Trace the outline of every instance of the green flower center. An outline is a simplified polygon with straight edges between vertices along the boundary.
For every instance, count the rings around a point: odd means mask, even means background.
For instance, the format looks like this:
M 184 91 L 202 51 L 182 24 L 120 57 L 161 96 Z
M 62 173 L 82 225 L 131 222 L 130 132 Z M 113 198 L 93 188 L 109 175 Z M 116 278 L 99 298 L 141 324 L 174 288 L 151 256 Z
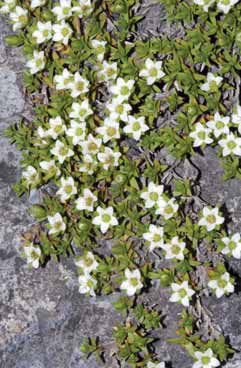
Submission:
M 236 249 L 237 246 L 235 242 L 234 241 L 230 241 L 228 246 L 230 250 L 232 250 Z
M 43 63 L 42 59 L 37 59 L 36 62 L 36 66 L 38 67 L 42 67 Z
M 177 245 L 173 245 L 175 246 L 172 246 L 172 253 L 176 255 L 178 255 L 180 253 L 180 249 Z
M 111 137 L 115 135 L 116 133 L 116 129 L 113 127 L 108 127 L 107 130 L 107 134 Z
M 157 77 L 158 72 L 156 68 L 154 67 L 152 68 L 151 68 L 149 73 L 151 77 Z
M 70 185 L 66 185 L 64 188 L 65 193 L 70 194 L 72 193 L 72 186 Z
M 158 197 L 158 193 L 154 192 L 151 192 L 149 195 L 150 199 L 154 201 L 157 201 L 159 196 Z
M 167 205 L 165 208 L 164 212 L 167 214 L 172 214 L 174 211 L 172 207 L 173 206 Z
M 156 243 L 161 241 L 161 236 L 158 234 L 154 234 L 153 238 L 153 242 L 157 242 Z
M 18 18 L 18 22 L 22 23 L 23 24 L 27 22 L 27 16 L 23 15 L 20 15 Z
M 65 37 L 69 35 L 69 29 L 67 28 L 63 28 L 61 31 L 62 36 Z
M 111 218 L 112 217 L 108 214 L 104 214 L 103 216 L 102 214 L 102 218 L 103 222 L 108 223 L 110 222 Z
M 120 91 L 121 95 L 128 95 L 129 93 L 129 88 L 126 86 L 122 86 Z
M 138 284 L 138 279 L 133 277 L 133 278 L 130 279 L 130 282 L 132 286 L 136 287 Z
M 54 128 L 54 132 L 56 133 L 60 133 L 62 129 L 62 125 L 56 125 Z
M 211 214 L 212 215 L 208 215 L 207 217 L 207 221 L 211 224 L 214 224 L 216 221 L 216 217 L 215 216 Z
M 116 111 L 118 114 L 122 114 L 124 110 L 124 109 L 123 105 L 119 104 L 120 105 L 116 106 Z
M 62 225 L 62 222 L 60 221 L 56 221 L 58 222 L 55 222 L 54 226 L 56 230 L 60 229 Z
M 230 141 L 227 143 L 227 147 L 232 150 L 233 149 L 237 147 L 237 145 L 235 141 Z
M 206 136 L 206 132 L 204 131 L 199 131 L 197 135 L 199 139 L 204 140 L 205 140 Z
M 85 109 L 80 109 L 79 114 L 79 116 L 83 117 L 84 116 L 87 114 L 87 110 Z
M 137 120 L 133 125 L 133 131 L 139 131 L 140 129 L 140 124 Z
M 95 151 L 99 148 L 97 146 L 94 142 L 90 142 L 88 145 L 89 152 L 90 151 Z
M 202 364 L 207 365 L 210 363 L 210 357 L 205 356 L 204 355 L 201 359 Z
M 225 125 L 222 121 L 218 121 L 216 124 L 216 128 L 218 129 L 222 129 Z
M 91 197 L 87 197 L 85 200 L 85 202 L 87 206 L 91 206 L 93 202 L 93 199 Z
M 80 128 L 77 128 L 75 133 L 76 133 L 77 136 L 82 136 L 84 132 L 82 128 L 78 127 Z
M 68 15 L 69 14 L 70 8 L 68 7 L 64 7 L 62 10 L 62 11 L 64 15 Z
M 61 147 L 59 151 L 59 154 L 62 156 L 66 156 L 68 152 L 68 148 L 66 147 Z
M 84 258 L 84 264 L 88 267 L 92 265 L 93 263 L 93 259 L 89 258 L 85 257 L 87 258 Z
M 84 90 L 85 85 L 83 81 L 79 81 L 76 85 L 76 88 L 80 91 Z
M 180 297 L 183 298 L 187 296 L 187 293 L 185 289 L 183 288 L 181 289 L 180 289 L 178 293 L 179 293 Z
M 115 69 L 111 68 L 108 68 L 107 71 L 107 75 L 108 77 L 112 77 L 115 73 Z
M 218 286 L 223 289 L 227 286 L 227 281 L 222 279 L 219 279 L 218 282 Z
M 42 33 L 44 37 L 48 37 L 49 36 L 49 32 L 47 29 L 45 31 L 44 29 Z

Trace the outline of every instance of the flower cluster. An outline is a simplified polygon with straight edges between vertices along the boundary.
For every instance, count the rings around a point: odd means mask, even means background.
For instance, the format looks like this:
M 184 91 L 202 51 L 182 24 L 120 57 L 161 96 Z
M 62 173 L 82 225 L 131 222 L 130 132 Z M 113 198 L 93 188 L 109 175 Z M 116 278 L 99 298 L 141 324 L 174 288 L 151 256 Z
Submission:
M 217 9 L 225 14 L 227 14 L 234 5 L 238 3 L 239 0 L 199 0 L 193 0 L 194 3 L 203 7 L 204 12 L 208 12 L 209 8 L 210 7 L 214 5 L 216 2 L 217 8 Z

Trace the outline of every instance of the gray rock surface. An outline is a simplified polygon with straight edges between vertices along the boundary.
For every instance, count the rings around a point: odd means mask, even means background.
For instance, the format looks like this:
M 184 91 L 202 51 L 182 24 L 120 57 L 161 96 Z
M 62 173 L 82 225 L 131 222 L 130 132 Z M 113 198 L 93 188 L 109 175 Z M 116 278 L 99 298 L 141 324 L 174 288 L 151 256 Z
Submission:
M 86 363 L 79 349 L 84 337 L 91 336 L 99 336 L 104 344 L 111 346 L 112 340 L 111 335 L 112 329 L 120 317 L 114 310 L 111 303 L 118 296 L 92 298 L 85 298 L 78 293 L 76 270 L 71 260 L 64 260 L 60 265 L 50 261 L 45 269 L 29 270 L 26 264 L 19 254 L 19 246 L 21 239 L 21 234 L 33 224 L 33 220 L 28 214 L 28 200 L 18 199 L 11 188 L 20 176 L 20 155 L 2 134 L 5 128 L 16 121 L 22 116 L 31 116 L 31 109 L 25 100 L 21 83 L 21 72 L 24 67 L 24 59 L 20 49 L 9 49 L 4 44 L 4 36 L 11 33 L 10 27 L 0 17 L 0 186 L 0 311 L 0 368 L 96 368 L 102 366 L 91 357 Z M 194 167 L 185 162 L 185 170 L 180 170 L 187 176 L 201 175 L 202 197 L 211 204 L 225 204 L 231 219 L 230 227 L 240 232 L 241 218 L 241 184 L 237 179 L 222 184 L 222 170 L 214 150 L 208 148 L 203 156 L 198 155 L 193 158 Z M 157 335 L 160 340 L 157 344 L 159 360 L 172 361 L 172 368 L 190 368 L 193 362 L 180 347 L 165 343 L 166 338 L 174 338 L 181 309 L 178 305 L 168 302 L 168 291 L 157 289 L 144 296 L 150 301 L 158 302 L 164 318 L 164 322 Z M 239 351 L 241 342 L 240 293 L 227 298 L 222 298 L 220 302 L 213 298 L 208 299 L 207 306 L 212 312 L 214 321 L 230 339 L 235 348 Z M 146 15 L 146 19 L 141 23 L 139 31 L 151 34 L 165 31 L 165 26 L 168 27 L 164 16 L 160 24 L 162 8 L 154 4 L 150 7 L 150 1 L 143 1 L 142 13 Z M 237 352 L 231 361 L 224 366 L 227 368 L 241 368 L 241 354 Z M 229 266 L 240 276 L 241 262 L 229 262 Z M 118 367 L 113 359 L 107 357 L 106 368 Z M 175 36 L 180 30 L 167 28 L 168 32 Z

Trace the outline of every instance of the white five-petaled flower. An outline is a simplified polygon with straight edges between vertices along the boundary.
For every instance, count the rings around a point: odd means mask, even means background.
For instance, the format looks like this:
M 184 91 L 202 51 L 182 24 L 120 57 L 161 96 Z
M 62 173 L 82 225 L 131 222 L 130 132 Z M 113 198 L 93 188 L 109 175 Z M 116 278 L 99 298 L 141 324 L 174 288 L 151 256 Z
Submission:
M 60 24 L 54 24 L 53 26 L 53 30 L 54 34 L 53 37 L 53 41 L 57 42 L 61 42 L 65 45 L 67 45 L 69 41 L 69 39 L 73 32 L 69 24 L 62 20 Z
M 94 40 L 91 40 L 91 44 L 93 48 L 94 49 L 97 56 L 98 61 L 101 62 L 103 61 L 105 52 L 105 47 L 107 43 L 106 41 L 101 41 L 96 39 L 92 39 Z
M 83 190 L 83 195 L 79 197 L 78 198 L 75 202 L 76 204 L 76 208 L 79 210 L 84 210 L 93 211 L 94 209 L 94 204 L 97 200 L 97 197 L 87 188 Z
M 39 267 L 39 263 L 41 255 L 41 250 L 38 245 L 33 245 L 33 243 L 30 244 L 25 246 L 24 247 L 24 252 L 26 256 L 27 260 L 27 264 L 31 265 L 32 267 L 36 269 Z
M 71 177 L 65 178 L 61 177 L 60 180 L 60 189 L 55 193 L 60 196 L 60 198 L 61 202 L 65 202 L 67 200 L 72 196 L 76 194 L 77 194 L 77 189 L 73 178 Z
M 80 275 L 78 278 L 79 286 L 79 292 L 82 294 L 88 294 L 91 296 L 95 296 L 95 289 L 97 282 L 90 274 L 85 273 L 84 275 Z
M 29 60 L 26 65 L 30 68 L 30 72 L 31 74 L 35 74 L 40 71 L 44 69 L 45 65 L 45 56 L 43 51 L 38 52 L 38 51 L 35 50 L 33 53 L 33 59 Z
M 32 0 L 31 3 L 31 5 L 30 5 L 32 9 L 34 9 L 41 6 L 45 5 L 46 1 L 47 0 Z
M 189 136 L 194 140 L 193 145 L 194 147 L 198 147 L 203 145 L 212 143 L 214 139 L 210 138 L 210 135 L 212 131 L 210 128 L 208 128 L 202 124 L 200 123 L 198 123 L 194 125 L 195 130 L 190 133 Z
M 66 127 L 63 123 L 62 117 L 58 116 L 57 117 L 49 119 L 49 125 L 50 127 L 47 132 L 48 132 L 48 135 L 51 136 L 52 139 L 56 140 L 59 135 L 64 132 L 65 132 L 66 128 Z
M 50 150 L 50 151 L 53 155 L 57 157 L 58 161 L 62 164 L 66 159 L 74 155 L 74 152 L 65 144 L 59 140 L 57 140 L 54 147 Z
M 110 92 L 117 97 L 118 97 L 119 101 L 120 102 L 128 100 L 129 97 L 132 92 L 135 82 L 135 80 L 127 80 L 127 81 L 122 78 L 118 77 L 120 78 L 117 78 L 116 83 L 110 87 Z
M 102 208 L 99 206 L 98 205 L 96 212 L 97 210 L 97 216 L 94 217 L 92 221 L 93 224 L 99 226 L 102 233 L 106 233 L 110 226 L 116 226 L 118 225 L 118 221 L 114 215 L 113 214 L 114 212 L 113 207 Z
M 162 61 L 154 61 L 149 58 L 145 60 L 145 67 L 140 71 L 139 76 L 141 77 L 145 77 L 147 80 L 147 84 L 150 85 L 151 85 L 164 76 L 165 76 L 165 74 L 162 69 Z
M 147 191 L 145 191 L 142 193 L 141 193 L 140 197 L 145 200 L 145 208 L 151 208 L 155 206 L 162 197 L 164 186 L 162 185 L 155 184 L 154 182 L 150 182 L 148 185 Z
M 48 216 L 48 219 L 50 227 L 49 234 L 55 234 L 60 232 L 64 232 L 66 229 L 66 225 L 60 213 L 56 213 L 56 214 L 52 216 Z
M 212 132 L 217 139 L 220 135 L 225 134 L 225 135 L 229 134 L 229 126 L 230 118 L 227 116 L 220 116 L 220 115 L 217 111 L 214 116 L 214 119 L 207 122 L 207 126 L 212 130 Z
M 85 121 L 89 115 L 93 114 L 92 108 L 91 110 L 88 99 L 84 99 L 81 103 L 74 102 L 72 105 L 72 109 L 69 115 L 70 118 L 76 119 L 81 121 Z
M 145 117 L 136 117 L 130 116 L 129 115 L 127 124 L 123 129 L 123 130 L 126 134 L 130 134 L 135 140 L 139 140 L 142 134 L 143 133 L 150 129 L 149 128 L 145 123 Z
M 113 151 L 110 147 L 104 147 L 104 152 L 101 152 L 97 153 L 97 157 L 99 161 L 103 164 L 103 169 L 106 170 L 111 166 L 117 167 L 119 164 L 119 159 L 121 156 L 121 154 L 122 153 Z
M 13 23 L 13 30 L 15 31 L 20 29 L 24 27 L 26 24 L 28 20 L 28 11 L 25 9 L 19 6 L 15 6 L 17 7 L 12 11 L 11 10 L 10 16 L 9 14 L 11 20 Z
M 0 14 L 7 14 L 11 12 L 15 7 L 16 5 L 16 0 L 4 0 L 2 4 L 1 6 L 0 4 Z
M 214 74 L 209 72 L 207 75 L 207 82 L 206 82 L 200 86 L 201 90 L 208 92 L 212 92 L 216 91 L 221 82 L 222 82 L 223 78 L 221 77 L 215 77 L 215 75 Z
M 119 127 L 119 123 L 113 119 L 112 119 L 109 117 L 104 119 L 104 125 L 100 127 L 96 128 L 96 132 L 102 136 L 102 139 L 104 143 L 105 143 L 114 139 L 119 139 L 120 137 Z
M 79 170 L 80 172 L 89 173 L 87 174 L 92 175 L 97 165 L 97 161 L 91 154 L 85 153 L 83 157 L 83 161 L 82 162 L 79 166 Z
M 71 120 L 70 123 L 70 129 L 69 127 L 66 131 L 66 135 L 72 138 L 72 142 L 74 146 L 75 145 L 80 144 L 85 138 L 86 127 L 86 123 L 84 122 L 79 122 L 75 120 Z
M 72 87 L 73 79 L 73 74 L 69 72 L 67 68 L 64 68 L 62 74 L 56 75 L 55 74 L 54 81 L 56 85 L 56 89 L 58 90 L 62 90 L 69 89 Z
M 116 97 L 106 104 L 106 107 L 110 114 L 110 119 L 115 120 L 120 120 L 124 122 L 128 122 L 129 113 L 132 109 L 131 105 L 127 103 L 121 101 Z
M 165 368 L 165 362 L 154 363 L 149 361 L 147 364 L 147 368 Z
M 195 291 L 189 287 L 188 282 L 189 281 L 184 281 L 180 284 L 176 283 L 173 283 L 171 284 L 172 294 L 169 300 L 172 302 L 178 302 L 185 306 L 186 307 L 190 306 L 189 305 L 190 298 L 195 294 Z
M 102 140 L 98 138 L 93 137 L 93 135 L 91 134 L 89 134 L 86 140 L 82 142 L 81 141 L 81 146 L 83 155 L 90 154 L 90 155 L 94 155 L 98 153 L 102 143 Z
M 179 206 L 175 198 L 170 198 L 172 199 L 167 200 L 162 197 L 162 198 L 159 199 L 156 208 L 157 206 L 155 213 L 158 214 L 159 214 L 164 217 L 165 220 L 167 220 L 173 217 L 178 210 Z
M 51 39 L 52 37 L 52 25 L 50 21 L 45 23 L 38 21 L 37 24 L 37 29 L 33 32 L 32 36 L 36 39 L 36 43 L 39 44 L 40 44 Z
M 233 293 L 234 291 L 234 286 L 232 282 L 231 283 L 230 274 L 227 272 L 226 272 L 217 279 L 212 279 L 212 280 L 208 282 L 208 285 L 214 292 L 217 298 L 219 298 L 223 296 L 225 294 Z
M 161 248 L 164 242 L 163 238 L 164 234 L 164 232 L 163 227 L 158 226 L 151 224 L 150 223 L 149 230 L 149 231 L 143 234 L 143 237 L 148 243 L 150 251 L 152 251 L 157 248 Z
M 219 366 L 220 366 L 220 362 L 214 356 L 213 352 L 211 348 L 210 348 L 203 352 L 197 351 L 194 354 L 195 360 L 196 360 L 192 367 L 193 368 L 215 368 Z
M 215 208 L 204 207 L 202 211 L 202 216 L 198 223 L 199 226 L 203 226 L 206 227 L 207 231 L 211 231 L 215 229 L 216 227 L 217 226 L 223 224 L 224 220 L 224 218 L 223 217 L 219 215 L 219 210 L 216 206 Z
M 165 251 L 165 257 L 166 259 L 170 259 L 183 260 L 184 258 L 184 250 L 186 246 L 185 242 L 183 242 L 180 240 L 179 240 L 178 236 L 174 236 L 169 243 L 166 243 L 162 244 L 161 248 Z
M 241 107 L 240 105 L 236 105 L 232 114 L 231 120 L 233 124 L 238 125 L 238 130 L 241 135 Z
M 143 287 L 143 285 L 141 281 L 141 274 L 139 270 L 137 269 L 136 269 L 132 271 L 127 268 L 124 273 L 125 275 L 125 281 L 123 281 L 120 287 L 121 290 L 125 290 L 128 296 L 132 296 Z
M 117 72 L 118 72 L 117 68 L 117 64 L 116 62 L 112 63 L 110 63 L 104 60 L 99 71 L 98 72 L 98 79 L 99 77 L 100 81 L 104 81 L 106 82 L 115 80 L 117 77 Z
M 224 157 L 229 155 L 232 154 L 239 156 L 241 156 L 241 139 L 240 137 L 236 137 L 233 133 L 229 133 L 231 134 L 226 135 L 223 139 L 219 140 L 218 144 L 222 147 L 222 154 Z
M 93 254 L 89 250 L 87 253 L 80 257 L 75 260 L 75 263 L 77 267 L 81 268 L 84 273 L 85 274 L 89 274 L 95 270 L 96 270 L 99 264 L 96 260 Z
M 82 77 L 79 72 L 76 72 L 73 77 L 72 83 L 70 84 L 71 92 L 71 96 L 74 98 L 86 93 L 89 91 L 89 81 Z
M 239 0 L 218 0 L 217 5 L 218 9 L 222 11 L 225 14 L 227 14 L 230 10 L 232 6 L 236 4 Z
M 92 10 L 92 7 L 91 0 L 78 0 L 78 5 L 73 7 L 73 12 L 74 12 L 80 17 L 78 18 L 87 17 L 89 15 Z
M 214 0 L 193 0 L 195 4 L 202 6 L 204 11 L 207 12 L 208 12 L 209 7 L 216 1 Z
M 235 257 L 233 258 L 240 259 L 241 257 L 241 238 L 239 233 L 235 233 L 230 237 L 224 237 L 221 239 L 225 246 L 222 250 L 221 253 L 225 255 L 229 255 Z
M 71 0 L 59 0 L 59 4 L 52 9 L 52 11 L 55 15 L 56 16 L 58 21 L 64 20 L 65 19 L 71 17 L 72 13 L 72 7 Z
M 29 165 L 22 173 L 22 176 L 24 180 L 25 178 L 27 185 L 37 184 L 35 183 L 39 180 L 39 175 L 37 171 L 33 166 Z
M 59 176 L 61 172 L 60 171 L 58 167 L 57 168 L 54 160 L 49 160 L 51 161 L 41 161 L 39 164 L 39 165 L 43 171 L 45 171 L 48 175 Z

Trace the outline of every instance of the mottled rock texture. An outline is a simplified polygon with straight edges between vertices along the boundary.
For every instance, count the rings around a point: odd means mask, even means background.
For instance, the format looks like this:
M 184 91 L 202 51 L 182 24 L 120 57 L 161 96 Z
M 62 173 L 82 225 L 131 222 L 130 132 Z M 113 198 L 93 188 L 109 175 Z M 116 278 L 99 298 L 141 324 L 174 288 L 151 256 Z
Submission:
M 21 49 L 8 49 L 4 44 L 4 36 L 12 32 L 4 19 L 0 19 L 0 214 L 0 368 L 96 368 L 102 365 L 91 357 L 86 363 L 79 349 L 84 336 L 99 336 L 111 352 L 112 346 L 111 332 L 113 327 L 120 318 L 115 312 L 111 302 L 116 299 L 116 295 L 109 297 L 86 298 L 78 293 L 77 274 L 72 261 L 68 259 L 59 264 L 51 262 L 45 268 L 30 271 L 19 254 L 20 235 L 33 224 L 33 220 L 28 214 L 28 200 L 16 198 L 11 186 L 17 181 L 20 174 L 20 155 L 2 134 L 5 128 L 18 120 L 22 116 L 31 116 L 31 109 L 25 100 L 21 83 L 21 74 L 24 67 L 24 60 Z M 213 149 L 207 149 L 203 156 L 197 155 L 192 160 L 195 166 L 185 162 L 180 171 L 187 176 L 200 176 L 202 196 L 209 204 L 224 203 L 231 219 L 230 227 L 240 232 L 241 218 L 241 183 L 238 179 L 222 183 L 222 169 Z M 191 368 L 192 362 L 183 350 L 177 346 L 166 344 L 165 339 L 175 337 L 181 307 L 168 302 L 169 293 L 165 290 L 156 289 L 144 296 L 154 303 L 159 303 L 163 316 L 163 326 L 157 334 L 160 340 L 157 344 L 157 349 L 160 359 L 171 363 L 171 368 Z M 241 356 L 239 352 L 241 345 L 241 323 L 240 308 L 241 298 L 239 293 L 227 298 L 223 298 L 219 301 L 212 297 L 205 303 L 213 315 L 213 320 L 230 340 L 237 350 L 232 360 L 224 366 L 228 368 L 241 368 Z M 139 28 L 140 35 L 146 35 L 169 32 L 174 38 L 182 31 L 168 26 L 162 6 L 152 5 L 150 1 L 145 0 L 140 12 L 146 16 Z M 241 262 L 231 261 L 228 266 L 241 278 Z M 117 368 L 115 360 L 107 357 L 106 368 Z

